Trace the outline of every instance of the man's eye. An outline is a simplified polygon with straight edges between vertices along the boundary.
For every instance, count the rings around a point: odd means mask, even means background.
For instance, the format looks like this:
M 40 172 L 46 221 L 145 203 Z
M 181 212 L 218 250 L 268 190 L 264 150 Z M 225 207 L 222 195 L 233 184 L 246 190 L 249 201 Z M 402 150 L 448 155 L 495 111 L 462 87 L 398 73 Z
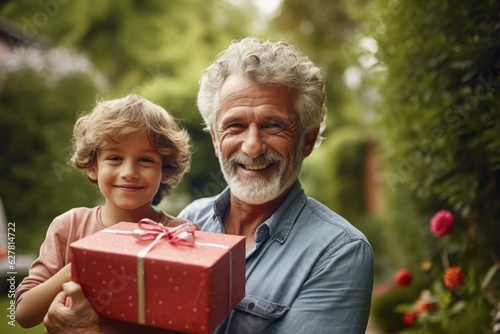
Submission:
M 221 132 L 226 132 L 224 131 L 231 132 L 239 132 L 243 130 L 245 128 L 243 124 L 239 123 L 233 123 L 226 125 L 223 127 Z
M 275 130 L 277 130 L 275 131 L 283 129 L 283 125 L 279 123 L 270 123 L 263 126 L 264 129 Z
M 268 126 L 268 127 L 273 128 L 279 127 L 280 129 L 282 126 L 282 125 L 278 123 L 270 123 Z
M 232 123 L 234 124 L 230 124 L 225 127 L 230 129 L 232 128 L 234 129 L 239 128 L 243 128 L 243 125 L 238 123 Z

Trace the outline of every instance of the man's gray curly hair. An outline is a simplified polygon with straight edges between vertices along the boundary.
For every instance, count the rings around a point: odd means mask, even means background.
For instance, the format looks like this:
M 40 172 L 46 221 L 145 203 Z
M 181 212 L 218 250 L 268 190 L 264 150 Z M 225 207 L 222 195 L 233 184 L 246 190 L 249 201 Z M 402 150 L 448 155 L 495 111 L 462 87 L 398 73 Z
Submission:
M 293 89 L 295 93 L 294 107 L 300 116 L 302 134 L 308 133 L 312 129 L 319 126 L 320 130 L 316 139 L 315 146 L 319 145 L 322 139 L 321 135 L 325 127 L 326 113 L 326 108 L 325 104 L 326 98 L 324 79 L 318 67 L 294 47 L 284 42 L 263 41 L 252 37 L 237 41 L 233 41 L 227 50 L 221 53 L 216 61 L 204 70 L 200 82 L 197 102 L 199 110 L 204 120 L 206 130 L 216 129 L 216 118 L 220 108 L 220 90 L 227 77 L 233 74 L 242 75 L 260 84 L 269 84 Z

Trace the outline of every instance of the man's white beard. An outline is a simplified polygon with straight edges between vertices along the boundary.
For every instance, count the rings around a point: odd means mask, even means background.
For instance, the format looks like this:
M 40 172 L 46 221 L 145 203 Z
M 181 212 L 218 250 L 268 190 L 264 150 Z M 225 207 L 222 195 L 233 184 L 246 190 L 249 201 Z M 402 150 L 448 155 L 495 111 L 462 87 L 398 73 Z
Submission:
M 232 194 L 239 199 L 247 203 L 256 205 L 266 203 L 278 197 L 296 181 L 299 175 L 303 159 L 302 155 L 302 149 L 303 145 L 299 144 L 298 147 L 292 149 L 288 165 L 280 155 L 276 153 L 267 153 L 253 159 L 240 152 L 234 153 L 227 161 L 222 158 L 222 152 L 218 151 L 218 157 L 222 172 Z M 236 171 L 236 167 L 240 164 L 261 164 L 263 163 L 273 163 L 278 165 L 277 172 L 269 179 L 265 177 L 244 178 L 240 178 Z

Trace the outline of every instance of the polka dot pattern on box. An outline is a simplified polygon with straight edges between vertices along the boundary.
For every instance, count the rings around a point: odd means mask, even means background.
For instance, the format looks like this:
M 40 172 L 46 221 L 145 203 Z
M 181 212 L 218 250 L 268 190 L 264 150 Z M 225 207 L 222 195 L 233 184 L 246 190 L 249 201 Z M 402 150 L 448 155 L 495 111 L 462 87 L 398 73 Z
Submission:
M 137 240 L 130 232 L 137 228 L 137 224 L 129 223 L 120 223 L 106 230 L 113 230 L 118 232 L 102 231 L 71 244 L 74 258 L 73 265 L 74 279 L 80 283 L 97 312 L 111 318 L 137 322 L 141 312 L 144 316 L 146 324 L 178 331 L 202 333 L 209 333 L 244 296 L 245 266 L 244 238 L 240 237 L 197 231 L 195 233 L 196 244 L 192 246 L 180 245 L 173 245 L 162 239 L 147 253 L 143 263 L 143 272 L 139 270 L 139 262 L 137 254 L 150 243 Z M 141 300 L 144 300 L 144 308 L 140 310 Z M 145 291 L 142 296 L 139 291 Z

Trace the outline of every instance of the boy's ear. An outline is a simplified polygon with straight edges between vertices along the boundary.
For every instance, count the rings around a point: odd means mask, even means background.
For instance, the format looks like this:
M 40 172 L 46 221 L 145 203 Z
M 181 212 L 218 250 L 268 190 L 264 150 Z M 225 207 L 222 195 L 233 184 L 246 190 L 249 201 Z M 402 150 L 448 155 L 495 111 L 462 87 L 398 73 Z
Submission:
M 161 183 L 164 184 L 166 184 L 169 178 L 167 175 L 163 174 L 161 179 Z
M 89 168 L 86 171 L 87 176 L 90 180 L 95 181 L 97 181 L 97 171 L 95 167 L 96 166 Z

